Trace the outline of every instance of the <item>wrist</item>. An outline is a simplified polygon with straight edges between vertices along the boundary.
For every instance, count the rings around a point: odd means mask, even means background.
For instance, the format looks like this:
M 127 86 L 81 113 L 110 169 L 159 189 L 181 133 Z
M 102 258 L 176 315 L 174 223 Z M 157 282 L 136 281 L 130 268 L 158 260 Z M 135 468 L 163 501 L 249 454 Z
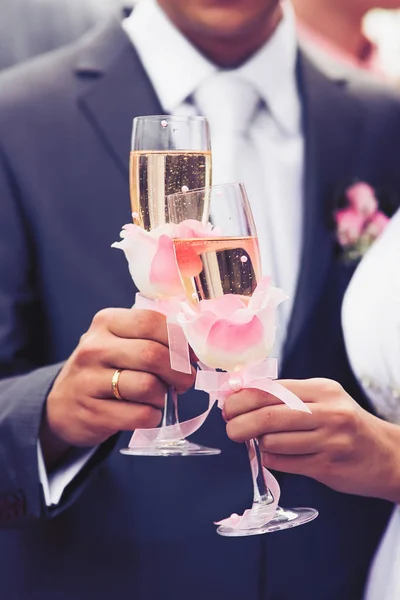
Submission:
M 39 439 L 46 468 L 50 472 L 57 464 L 61 460 L 62 460 L 71 448 L 70 444 L 55 434 L 50 425 L 47 416 L 46 410 L 42 418 L 42 420 L 39 435 Z
M 382 469 L 385 476 L 382 481 L 382 494 L 379 496 L 396 504 L 400 504 L 400 426 L 385 422 L 382 422 L 384 426 L 381 433 L 382 437 L 385 441 L 386 451 L 386 460 L 384 459 L 386 463 L 386 468 Z

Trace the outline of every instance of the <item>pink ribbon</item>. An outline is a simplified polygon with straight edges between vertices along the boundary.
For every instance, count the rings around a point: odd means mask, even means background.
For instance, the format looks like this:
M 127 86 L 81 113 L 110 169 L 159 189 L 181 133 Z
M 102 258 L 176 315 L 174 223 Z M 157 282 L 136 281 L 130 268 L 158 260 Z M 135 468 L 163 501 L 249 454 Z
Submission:
M 134 308 L 145 310 L 153 310 L 159 312 L 167 317 L 168 340 L 169 344 L 171 368 L 177 371 L 189 374 L 191 373 L 191 368 L 188 343 L 182 329 L 175 319 L 175 315 L 181 310 L 179 299 L 151 299 L 147 298 L 140 293 L 137 293 Z M 215 402 L 210 396 L 208 406 L 206 411 L 194 418 L 174 425 L 163 427 L 163 438 L 174 440 L 186 438 L 198 430 L 203 424 L 207 418 Z M 147 447 L 151 445 L 159 438 L 161 428 L 157 428 L 141 429 L 136 429 L 129 443 L 129 448 L 140 447 Z
M 239 372 L 231 373 L 216 372 L 201 364 L 201 370 L 197 372 L 195 388 L 209 393 L 208 409 L 198 416 L 175 425 L 164 427 L 163 432 L 170 439 L 180 439 L 188 437 L 194 433 L 203 425 L 216 401 L 221 409 L 226 398 L 230 394 L 243 388 L 259 389 L 271 393 L 293 409 L 311 412 L 300 399 L 284 387 L 273 380 L 277 378 L 277 359 L 267 359 L 260 364 L 246 367 Z M 167 317 L 168 334 L 169 338 L 171 367 L 175 370 L 186 373 L 190 373 L 191 369 L 188 346 L 185 336 L 181 328 L 174 319 L 180 308 L 180 299 L 149 299 L 137 292 L 134 308 L 146 310 L 154 310 L 163 314 Z M 137 429 L 130 440 L 129 447 L 140 447 L 151 445 L 159 436 L 161 428 L 153 428 L 149 429 Z M 268 485 L 275 490 L 274 498 L 277 490 L 279 498 L 279 485 L 270 473 L 268 473 Z
M 280 487 L 275 477 L 264 467 L 264 475 L 267 486 L 273 497 L 273 502 L 264 505 L 260 504 L 259 505 L 253 504 L 252 509 L 246 509 L 242 515 L 234 513 L 229 517 L 215 523 L 215 525 L 226 527 L 233 529 L 257 529 L 268 523 L 274 516 L 279 503 L 280 495 Z M 251 462 L 251 468 L 253 472 L 253 476 L 257 477 L 258 473 L 257 462 L 254 458 Z
M 210 396 L 207 410 L 198 416 L 175 425 L 170 425 L 163 428 L 163 438 L 174 440 L 181 439 L 188 437 L 197 431 L 205 422 L 215 402 Z M 160 434 L 160 428 L 137 429 L 134 433 L 129 443 L 129 448 L 140 447 L 146 447 L 150 445 L 158 439 Z
M 242 389 L 258 389 L 270 393 L 282 401 L 291 409 L 311 413 L 311 411 L 303 401 L 276 381 L 278 368 L 277 359 L 269 358 L 258 364 L 246 367 L 240 371 L 234 373 L 216 372 L 205 369 L 197 373 L 195 389 L 207 391 L 213 401 L 218 400 L 218 406 L 222 409 L 226 398 L 231 394 Z M 235 514 L 214 524 L 232 529 L 258 529 L 265 525 L 274 517 L 280 496 L 280 488 L 276 478 L 264 467 L 263 473 L 267 486 L 272 494 L 274 500 L 269 504 L 261 504 L 253 503 L 252 509 L 248 509 L 241 515 Z M 254 477 L 258 476 L 257 462 L 254 457 L 251 461 L 251 467 Z
M 214 401 L 218 399 L 218 406 L 222 409 L 225 400 L 229 395 L 242 389 L 258 389 L 269 393 L 284 402 L 290 409 L 311 413 L 311 411 L 303 401 L 279 383 L 272 380 L 277 378 L 277 359 L 273 358 L 269 358 L 258 364 L 247 366 L 240 371 L 231 373 L 202 370 L 197 373 L 195 388 L 209 393 L 213 397 Z

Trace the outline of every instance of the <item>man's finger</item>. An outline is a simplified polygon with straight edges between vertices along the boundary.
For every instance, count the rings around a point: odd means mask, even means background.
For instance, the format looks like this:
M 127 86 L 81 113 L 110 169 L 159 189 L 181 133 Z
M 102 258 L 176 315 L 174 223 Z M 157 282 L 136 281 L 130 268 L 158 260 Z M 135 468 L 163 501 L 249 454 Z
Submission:
M 158 377 L 149 373 L 137 371 L 121 370 L 118 380 L 118 390 L 120 395 L 124 401 L 148 404 L 152 405 L 159 409 L 163 409 L 165 394 L 167 391 L 167 385 Z M 113 394 L 112 385 L 112 380 L 115 370 L 109 369 L 102 369 L 90 393 L 92 397 L 105 400 L 115 399 Z
M 175 387 L 179 393 L 183 393 L 193 385 L 195 377 L 195 370 L 192 366 L 191 374 L 181 373 L 172 369 L 170 363 L 170 358 L 169 349 L 165 346 L 157 342 L 138 339 L 124 339 L 113 336 L 109 336 L 107 343 L 103 348 L 99 350 L 101 357 L 101 363 L 108 368 L 115 368 L 124 369 L 132 371 L 139 371 L 156 375 L 168 385 Z
M 105 328 L 111 333 L 119 338 L 142 339 L 158 342 L 168 347 L 168 338 L 166 320 L 165 316 L 155 311 L 133 309 L 109 308 L 101 311 L 94 316 L 92 328 L 100 327 Z
M 115 400 L 105 400 L 91 399 L 85 401 L 82 405 L 84 412 L 80 413 L 83 418 L 86 427 L 91 427 L 98 432 L 100 430 L 107 432 L 126 431 L 133 431 L 138 428 L 157 427 L 161 421 L 162 411 L 148 404 L 126 402 Z

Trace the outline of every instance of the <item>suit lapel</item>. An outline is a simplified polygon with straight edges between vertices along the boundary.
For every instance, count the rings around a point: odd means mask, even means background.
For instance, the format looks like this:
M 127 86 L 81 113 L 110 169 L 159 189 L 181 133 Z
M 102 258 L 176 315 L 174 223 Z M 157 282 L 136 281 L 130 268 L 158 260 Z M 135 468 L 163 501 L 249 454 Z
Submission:
M 335 193 L 339 186 L 347 184 L 354 176 L 355 161 L 362 131 L 362 108 L 357 101 L 349 98 L 345 82 L 330 81 L 311 64 L 305 57 L 300 54 L 298 72 L 300 89 L 303 100 L 303 119 L 305 135 L 305 178 L 303 236 L 303 250 L 295 300 L 284 351 L 285 361 L 289 358 L 295 347 L 310 315 L 318 299 L 332 259 L 335 243 L 329 222 L 332 212 Z
M 81 84 L 80 92 L 78 96 L 78 105 L 103 145 L 126 177 L 128 173 L 128 161 L 130 149 L 130 134 L 134 117 L 140 115 L 160 114 L 163 112 L 155 92 L 131 42 L 118 22 L 112 22 L 94 34 L 91 40 L 84 47 L 76 66 L 76 74 Z

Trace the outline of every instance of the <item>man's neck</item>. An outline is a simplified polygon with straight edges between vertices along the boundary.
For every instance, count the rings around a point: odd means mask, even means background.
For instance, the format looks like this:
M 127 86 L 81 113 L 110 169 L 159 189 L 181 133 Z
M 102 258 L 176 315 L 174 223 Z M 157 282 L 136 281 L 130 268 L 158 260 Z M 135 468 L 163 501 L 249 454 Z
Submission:
M 220 35 L 211 32 L 207 35 L 202 31 L 197 31 L 195 27 L 187 27 L 185 23 L 180 22 L 174 15 L 166 10 L 168 16 L 171 20 L 194 46 L 209 60 L 213 63 L 224 68 L 235 68 L 240 66 L 254 54 L 271 38 L 284 15 L 279 2 L 272 9 L 267 12 L 261 22 L 255 23 L 244 29 L 231 35 Z M 165 10 L 162 1 L 159 1 L 160 6 Z
M 351 11 L 347 8 L 341 11 L 340 6 L 332 0 L 324 2 L 320 0 L 309 0 L 305 2 L 302 0 L 297 0 L 294 2 L 297 15 L 302 23 L 334 45 L 357 61 L 363 60 L 367 41 L 362 31 L 362 22 L 365 12 L 356 7 Z

